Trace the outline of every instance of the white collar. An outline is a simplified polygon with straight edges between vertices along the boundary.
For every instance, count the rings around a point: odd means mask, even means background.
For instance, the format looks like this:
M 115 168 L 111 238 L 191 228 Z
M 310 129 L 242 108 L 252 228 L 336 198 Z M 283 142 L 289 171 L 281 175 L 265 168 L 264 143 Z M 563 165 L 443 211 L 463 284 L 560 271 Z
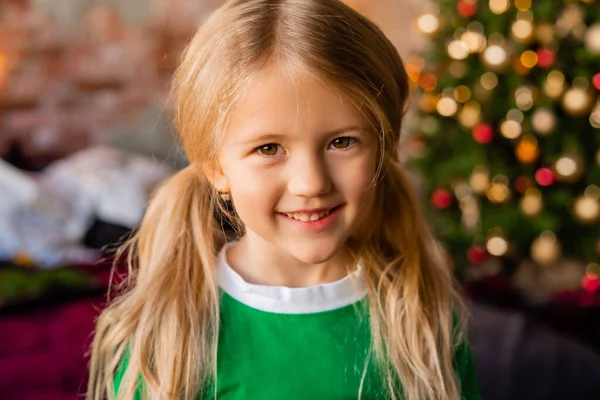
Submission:
M 219 254 L 217 265 L 217 281 L 222 290 L 238 301 L 250 307 L 271 313 L 290 314 L 304 314 L 328 311 L 350 305 L 364 298 L 367 293 L 367 288 L 364 278 L 364 271 L 360 267 L 346 277 L 334 282 L 309 287 L 293 288 L 282 286 L 271 286 L 252 284 L 247 282 L 235 271 L 231 268 L 226 259 L 226 250 L 229 245 L 225 245 Z

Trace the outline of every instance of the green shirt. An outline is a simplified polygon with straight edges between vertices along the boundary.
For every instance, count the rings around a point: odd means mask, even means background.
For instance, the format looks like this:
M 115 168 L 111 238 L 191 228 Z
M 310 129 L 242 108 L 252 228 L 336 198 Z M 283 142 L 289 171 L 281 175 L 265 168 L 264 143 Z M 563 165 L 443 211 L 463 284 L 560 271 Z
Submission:
M 306 288 L 291 288 L 255 285 L 247 283 L 227 265 L 222 251 L 218 268 L 218 279 L 221 290 L 221 326 L 218 349 L 216 389 L 218 400 L 273 400 L 277 399 L 296 400 L 328 400 L 357 399 L 365 364 L 368 363 L 361 398 L 366 400 L 385 399 L 385 393 L 372 358 L 368 356 L 370 341 L 370 329 L 364 299 L 366 293 L 360 269 L 351 275 L 337 282 Z M 463 400 L 480 400 L 470 349 L 466 343 L 456 351 L 455 366 L 463 388 Z M 126 358 L 115 376 L 115 384 L 118 389 L 127 364 Z M 204 398 L 212 398 L 212 388 Z

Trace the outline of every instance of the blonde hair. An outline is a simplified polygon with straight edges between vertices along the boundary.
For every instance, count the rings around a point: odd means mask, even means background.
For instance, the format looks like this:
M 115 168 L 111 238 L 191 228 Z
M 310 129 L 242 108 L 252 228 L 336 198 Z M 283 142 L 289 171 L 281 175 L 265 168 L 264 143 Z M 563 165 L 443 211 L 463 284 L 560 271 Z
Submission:
M 129 363 L 119 389 L 119 398 L 132 398 L 141 378 L 145 394 L 152 399 L 192 399 L 207 389 L 216 372 L 216 354 L 219 325 L 218 287 L 213 276 L 218 249 L 226 239 L 215 215 L 228 215 L 220 206 L 216 192 L 197 165 L 216 161 L 221 132 L 241 90 L 251 74 L 274 62 L 299 75 L 306 72 L 332 84 L 354 102 L 377 133 L 380 142 L 378 175 L 369 223 L 351 238 L 357 259 L 361 259 L 367 275 L 373 351 L 391 399 L 460 399 L 460 388 L 453 367 L 453 354 L 461 336 L 453 320 L 460 303 L 446 259 L 429 231 L 398 157 L 397 150 L 409 87 L 407 76 L 397 51 L 376 26 L 338 0 L 237 0 L 227 2 L 201 27 L 187 48 L 174 78 L 175 121 L 185 149 L 192 163 L 161 186 L 153 198 L 138 232 L 128 245 L 128 263 L 134 284 L 103 311 L 98 320 L 93 344 L 88 399 L 113 398 L 113 376 L 126 351 L 130 354 Z

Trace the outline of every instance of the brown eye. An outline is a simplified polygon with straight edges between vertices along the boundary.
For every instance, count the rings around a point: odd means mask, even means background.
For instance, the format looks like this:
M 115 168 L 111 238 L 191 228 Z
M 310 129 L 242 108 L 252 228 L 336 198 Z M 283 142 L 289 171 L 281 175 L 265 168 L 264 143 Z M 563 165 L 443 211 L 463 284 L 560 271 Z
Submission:
M 277 154 L 279 150 L 280 146 L 278 144 L 270 143 L 272 144 L 268 144 L 258 147 L 257 150 L 260 154 L 267 156 L 273 156 Z
M 341 137 L 334 139 L 331 143 L 332 146 L 337 149 L 344 149 L 349 147 L 356 142 L 356 139 L 355 139 L 351 137 Z

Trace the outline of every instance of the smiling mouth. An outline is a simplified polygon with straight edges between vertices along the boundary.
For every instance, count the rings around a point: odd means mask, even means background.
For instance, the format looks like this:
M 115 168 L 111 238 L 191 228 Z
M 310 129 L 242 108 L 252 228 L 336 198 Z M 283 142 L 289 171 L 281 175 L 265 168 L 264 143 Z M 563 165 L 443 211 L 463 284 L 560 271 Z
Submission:
M 303 222 L 314 222 L 324 218 L 328 216 L 342 206 L 340 205 L 327 210 L 324 210 L 316 212 L 307 212 L 285 213 L 280 213 L 292 219 Z

